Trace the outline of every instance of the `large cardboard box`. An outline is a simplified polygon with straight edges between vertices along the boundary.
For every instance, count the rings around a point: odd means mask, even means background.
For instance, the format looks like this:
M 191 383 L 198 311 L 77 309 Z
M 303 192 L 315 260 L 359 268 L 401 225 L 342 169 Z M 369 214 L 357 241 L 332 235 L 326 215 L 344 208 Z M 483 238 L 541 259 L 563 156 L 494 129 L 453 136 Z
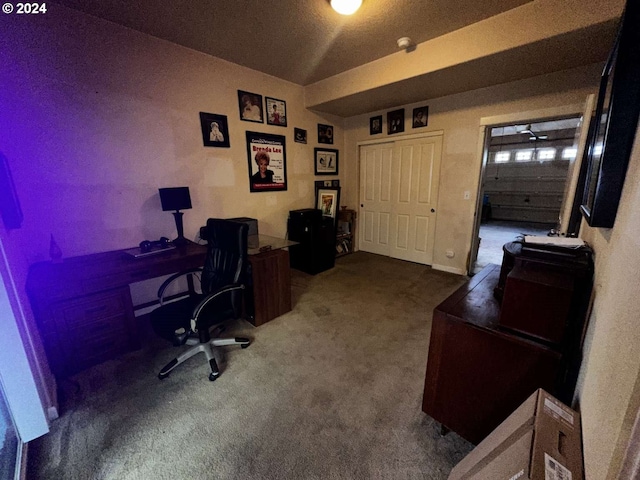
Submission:
M 487 437 L 450 472 L 449 480 L 583 480 L 583 466 L 580 415 L 540 388 Z

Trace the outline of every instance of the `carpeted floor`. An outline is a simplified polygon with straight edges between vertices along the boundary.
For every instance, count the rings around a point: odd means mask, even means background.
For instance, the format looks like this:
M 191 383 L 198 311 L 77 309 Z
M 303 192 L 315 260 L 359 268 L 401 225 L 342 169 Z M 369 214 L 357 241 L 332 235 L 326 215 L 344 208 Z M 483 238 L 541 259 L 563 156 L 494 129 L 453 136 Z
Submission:
M 436 271 L 424 266 L 360 252 L 337 259 L 336 268 L 314 276 L 292 270 L 293 311 L 257 328 L 241 320 L 230 327 L 224 335 L 242 335 L 254 339 L 250 348 L 227 347 L 218 351 L 222 375 L 216 382 L 208 382 L 208 366 L 203 355 L 197 355 L 176 369 L 168 379 L 159 382 L 156 372 L 179 351 L 145 331 L 143 349 L 79 374 L 62 385 L 65 395 L 63 416 L 52 424 L 52 432 L 29 445 L 28 479 L 94 479 L 445 479 L 451 468 L 473 448 L 453 432 L 441 438 L 438 424 L 420 410 L 433 308 L 465 281 L 464 277 Z

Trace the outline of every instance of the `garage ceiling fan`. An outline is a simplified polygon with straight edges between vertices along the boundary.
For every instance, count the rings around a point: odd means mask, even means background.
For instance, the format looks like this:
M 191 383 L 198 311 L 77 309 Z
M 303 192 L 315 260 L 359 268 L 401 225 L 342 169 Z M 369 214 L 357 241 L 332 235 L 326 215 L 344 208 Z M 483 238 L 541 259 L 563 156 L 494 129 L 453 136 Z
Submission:
M 548 139 L 548 135 L 538 135 L 534 132 L 531 129 L 531 124 L 527 124 L 524 129 L 519 132 L 521 133 L 530 135 L 529 140 L 531 141 L 546 140 Z

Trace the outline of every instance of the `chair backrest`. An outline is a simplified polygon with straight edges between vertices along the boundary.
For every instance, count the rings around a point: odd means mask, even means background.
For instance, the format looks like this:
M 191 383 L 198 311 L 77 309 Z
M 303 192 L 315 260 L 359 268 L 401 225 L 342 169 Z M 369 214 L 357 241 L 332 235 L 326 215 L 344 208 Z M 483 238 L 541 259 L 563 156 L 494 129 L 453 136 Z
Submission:
M 246 224 L 227 220 L 211 218 L 207 220 L 206 226 L 201 232 L 201 236 L 209 243 L 201 280 L 202 293 L 207 294 L 221 287 L 235 283 L 242 283 L 247 261 L 247 244 L 248 228 Z

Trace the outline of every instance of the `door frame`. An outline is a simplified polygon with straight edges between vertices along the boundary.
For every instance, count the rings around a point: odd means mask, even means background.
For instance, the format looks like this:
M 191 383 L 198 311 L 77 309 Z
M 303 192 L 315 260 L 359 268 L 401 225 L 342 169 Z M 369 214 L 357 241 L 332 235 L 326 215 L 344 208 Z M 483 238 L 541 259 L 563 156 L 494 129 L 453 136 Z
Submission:
M 475 266 L 479 244 L 479 234 L 481 219 L 482 200 L 484 192 L 483 182 L 488 158 L 487 138 L 491 128 L 521 123 L 529 123 L 575 116 L 584 114 L 585 102 L 581 104 L 571 104 L 563 106 L 546 108 L 485 117 L 480 117 L 480 122 L 477 159 L 480 166 L 478 174 L 476 205 L 474 220 L 469 242 L 467 246 L 469 252 L 466 266 L 468 274 L 471 275 Z
M 365 140 L 356 142 L 356 146 L 355 153 L 357 161 L 356 189 L 357 195 L 357 206 L 356 211 L 360 214 L 360 202 L 361 186 L 360 182 L 361 176 L 361 170 L 360 151 L 362 146 L 390 143 L 394 143 L 398 141 L 427 138 L 441 136 L 443 139 L 443 146 L 444 144 L 444 130 L 435 130 L 431 131 L 401 135 L 386 136 L 381 138 Z M 359 251 L 360 237 L 362 233 L 361 228 L 356 228 L 358 238 L 354 239 L 358 249 Z M 437 220 L 436 222 L 436 237 L 437 235 Z M 357 251 L 355 247 L 353 251 Z M 435 211 L 438 211 L 437 206 Z

